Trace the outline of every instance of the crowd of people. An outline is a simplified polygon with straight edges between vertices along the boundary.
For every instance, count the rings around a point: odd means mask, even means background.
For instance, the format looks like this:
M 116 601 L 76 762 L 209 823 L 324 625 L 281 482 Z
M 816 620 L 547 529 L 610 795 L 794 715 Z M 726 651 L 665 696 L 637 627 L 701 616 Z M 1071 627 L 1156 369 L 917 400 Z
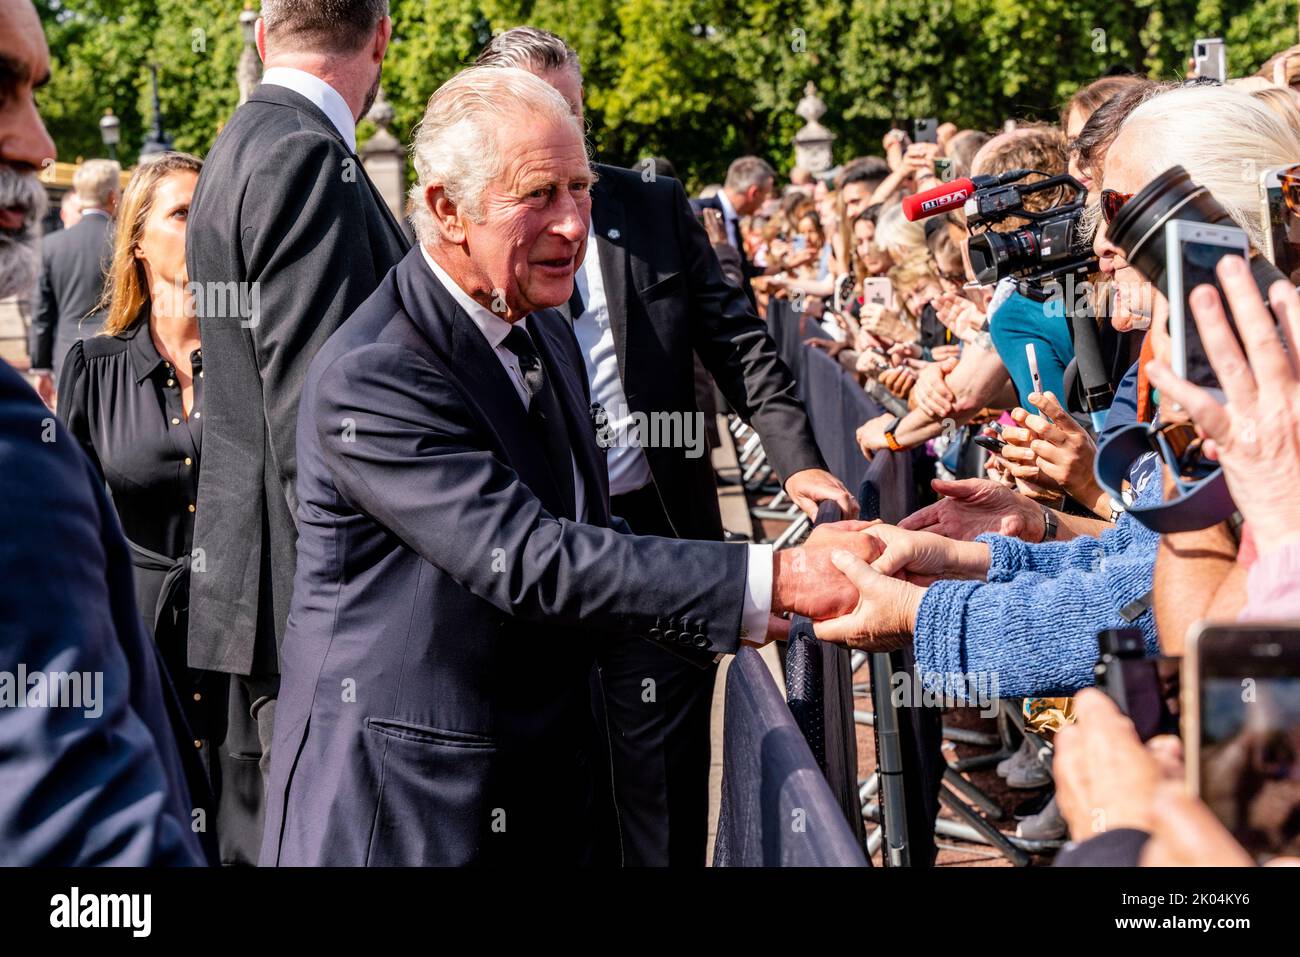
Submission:
M 1300 83 L 1287 87 L 1287 50 L 1250 80 L 1165 82 L 1118 74 L 1085 85 L 1063 107 L 1059 124 L 1011 123 L 995 133 L 924 122 L 825 174 L 794 168 L 786 185 L 760 156 L 736 158 L 722 183 L 691 199 L 664 158 L 627 170 L 590 161 L 579 56 L 560 36 L 525 26 L 504 32 L 432 95 L 411 147 L 416 178 L 404 216 L 394 216 L 356 162 L 356 124 L 373 103 L 393 27 L 386 0 L 264 0 L 256 33 L 264 79 L 202 158 L 172 151 L 142 161 L 123 189 L 115 163 L 83 163 L 62 230 L 40 241 L 45 196 L 34 175 L 55 152 L 32 101 L 51 65 L 30 0 L 0 0 L 0 48 L 14 87 L 0 105 L 0 294 L 36 296 L 29 381 L 0 368 L 0 571 L 5 670 L 104 676 L 95 718 L 57 707 L 0 708 L 0 857 L 7 863 L 353 865 L 555 862 L 698 866 L 706 860 L 711 703 L 720 658 L 783 637 L 794 614 L 814 619 L 818 639 L 874 652 L 910 647 L 918 675 L 994 674 L 1000 695 L 1024 700 L 1025 744 L 998 769 L 1017 788 L 1055 783 L 1055 798 L 1020 827 L 1027 838 L 1070 840 L 1058 863 L 1252 864 L 1261 856 L 1243 835 L 1268 835 L 1279 861 L 1300 855 L 1300 713 L 1268 739 L 1271 791 L 1231 816 L 1212 795 L 1187 796 L 1182 746 L 1167 734 L 1144 741 L 1119 703 L 1097 690 L 1098 632 L 1134 628 L 1148 656 L 1178 656 L 1197 621 L 1295 621 L 1300 615 L 1300 512 L 1288 480 L 1300 471 L 1300 294 L 1285 280 L 1263 289 L 1239 257 L 1219 262 L 1220 287 L 1189 296 L 1209 372 L 1194 383 L 1180 376 L 1167 299 L 1111 233 L 1126 204 L 1174 166 L 1212 195 L 1258 250 L 1268 243 L 1257 172 L 1282 166 L 1300 184 Z M 826 468 L 790 371 L 763 319 L 784 299 L 807 335 L 887 411 L 856 429 L 861 456 L 912 455 L 929 477 L 929 503 L 895 526 L 851 521 L 819 526 L 796 548 L 728 540 L 709 457 L 636 431 L 653 415 L 695 422 L 716 398 L 755 429 L 787 499 L 811 518 L 824 501 L 855 517 L 854 494 Z M 969 248 L 984 231 L 1011 234 L 1078 199 L 1082 298 L 1107 375 L 1105 407 L 1086 402 L 1076 322 L 1026 271 L 982 284 Z M 1022 213 L 986 225 L 962 204 L 922 220 L 907 199 L 997 177 L 1024 185 L 1069 174 L 1075 184 L 1025 194 Z M 1164 529 L 1151 515 L 1215 469 L 1235 502 L 1232 514 Z M 1134 428 L 1151 437 L 1114 482 L 1095 466 L 1100 448 Z

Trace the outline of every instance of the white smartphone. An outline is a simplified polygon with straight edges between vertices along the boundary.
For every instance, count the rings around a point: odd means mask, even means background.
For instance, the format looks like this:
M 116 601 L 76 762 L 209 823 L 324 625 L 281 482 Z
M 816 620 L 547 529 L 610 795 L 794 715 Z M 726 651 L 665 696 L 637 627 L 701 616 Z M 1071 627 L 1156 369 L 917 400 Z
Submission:
M 1195 40 L 1193 56 L 1195 73 L 1199 77 L 1209 77 L 1225 83 L 1227 79 L 1226 52 L 1226 43 L 1220 38 L 1207 38 Z
M 1247 851 L 1261 862 L 1278 855 L 1300 854 L 1300 777 L 1295 756 L 1300 752 L 1300 628 L 1289 624 L 1197 622 L 1188 633 L 1182 661 L 1180 707 L 1187 792 L 1202 799 Z
M 1215 286 L 1231 323 L 1231 315 L 1216 273 L 1217 263 L 1227 255 L 1237 255 L 1249 261 L 1249 237 L 1241 228 L 1181 220 L 1171 220 L 1166 225 L 1167 282 L 1169 314 L 1168 330 L 1171 341 L 1171 365 L 1175 374 L 1203 385 L 1215 384 L 1217 380 L 1208 364 L 1188 301 L 1191 291 L 1202 284 Z
M 1035 347 L 1033 343 L 1026 343 L 1025 350 L 1034 390 L 1037 393 L 1041 394 L 1043 391 L 1042 382 L 1036 357 Z
M 863 279 L 863 303 L 876 303 L 891 311 L 895 309 L 895 294 L 892 281 L 887 278 L 878 277 Z

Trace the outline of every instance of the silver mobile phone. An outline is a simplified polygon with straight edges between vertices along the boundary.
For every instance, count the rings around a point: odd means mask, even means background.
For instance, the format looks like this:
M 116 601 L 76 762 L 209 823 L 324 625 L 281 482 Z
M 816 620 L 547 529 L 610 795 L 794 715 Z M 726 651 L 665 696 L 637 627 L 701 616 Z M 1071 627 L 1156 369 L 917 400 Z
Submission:
M 1227 81 L 1226 50 L 1226 43 L 1220 38 L 1207 38 L 1195 40 L 1193 54 L 1194 68 L 1198 77 L 1209 77 L 1217 80 L 1222 83 Z
M 1218 290 L 1227 313 L 1228 307 L 1216 273 L 1217 264 L 1225 256 L 1234 254 L 1249 260 L 1249 240 L 1245 231 L 1237 228 L 1184 220 L 1171 220 L 1166 225 L 1167 280 L 1172 370 L 1181 378 L 1190 378 L 1202 385 L 1210 384 L 1214 379 L 1198 335 L 1188 302 L 1191 291 L 1201 284 L 1212 285 Z

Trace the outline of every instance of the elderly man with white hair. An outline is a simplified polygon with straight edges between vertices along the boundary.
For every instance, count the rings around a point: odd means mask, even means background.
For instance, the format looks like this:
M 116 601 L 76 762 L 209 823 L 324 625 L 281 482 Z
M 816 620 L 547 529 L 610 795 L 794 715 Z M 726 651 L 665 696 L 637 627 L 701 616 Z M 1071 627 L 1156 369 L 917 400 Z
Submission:
M 592 863 L 592 792 L 606 769 L 595 766 L 589 678 L 599 635 L 618 632 L 721 655 L 766 637 L 771 614 L 792 611 L 822 618 L 849 610 L 857 596 L 828 560 L 832 544 L 867 553 L 857 525 L 819 529 L 804 548 L 773 553 L 770 547 L 631 536 L 610 528 L 608 480 L 596 439 L 581 355 L 566 318 L 553 308 L 568 302 L 587 243 L 593 175 L 580 124 L 561 94 L 521 69 L 470 68 L 434 93 L 414 143 L 416 226 L 420 242 L 321 349 L 307 374 L 298 426 L 298 570 L 284 647 L 262 864 L 416 865 L 488 863 Z

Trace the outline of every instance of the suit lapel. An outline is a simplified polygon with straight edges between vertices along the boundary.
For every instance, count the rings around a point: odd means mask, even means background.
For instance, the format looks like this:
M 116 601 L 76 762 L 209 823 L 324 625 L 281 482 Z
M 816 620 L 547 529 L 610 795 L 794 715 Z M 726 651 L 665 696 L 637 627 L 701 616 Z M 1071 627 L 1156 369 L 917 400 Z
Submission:
M 555 321 L 560 317 L 543 313 L 534 314 L 528 323 L 547 368 L 549 380 L 564 413 L 572 452 L 583 476 L 588 524 L 608 525 L 608 473 L 605 461 L 595 442 L 595 426 L 590 413 L 590 404 L 581 386 L 585 379 L 585 370 L 575 368 L 569 357 L 570 349 L 554 337 L 564 335 L 572 336 L 567 326 Z
M 626 247 L 627 231 L 622 205 L 613 194 L 610 185 L 599 179 L 593 192 L 593 224 L 606 302 L 614 340 L 619 374 L 626 387 L 627 317 L 627 292 L 630 281 L 629 255 Z
M 527 413 L 506 371 L 480 330 L 443 287 L 424 261 L 420 249 L 416 246 L 398 267 L 398 287 L 404 309 L 438 352 L 447 358 L 450 372 L 462 385 L 469 402 L 476 407 L 479 416 L 496 437 L 501 455 L 553 515 L 570 514 L 573 505 L 561 508 L 562 497 L 551 475 L 539 437 L 531 429 Z

